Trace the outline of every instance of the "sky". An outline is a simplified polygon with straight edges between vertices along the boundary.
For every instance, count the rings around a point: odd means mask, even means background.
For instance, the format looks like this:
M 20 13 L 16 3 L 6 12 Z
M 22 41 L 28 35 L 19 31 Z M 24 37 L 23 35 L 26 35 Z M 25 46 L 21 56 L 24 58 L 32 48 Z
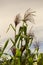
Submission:
M 43 0 L 0 0 L 0 40 L 3 39 L 14 36 L 14 32 L 11 31 L 11 28 L 10 30 L 7 34 L 6 31 L 10 23 L 14 24 L 14 21 L 13 23 L 15 15 L 19 13 L 23 14 L 27 9 L 32 8 L 35 12 L 36 10 L 35 16 L 36 14 L 35 19 L 34 29 L 36 37 L 41 41 L 43 41 Z

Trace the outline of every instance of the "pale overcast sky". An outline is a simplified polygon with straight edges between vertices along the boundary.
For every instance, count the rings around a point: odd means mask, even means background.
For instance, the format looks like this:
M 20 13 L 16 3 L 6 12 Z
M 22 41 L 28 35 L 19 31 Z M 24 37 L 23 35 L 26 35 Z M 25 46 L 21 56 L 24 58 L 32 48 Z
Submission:
M 35 23 L 34 27 L 36 28 L 34 28 L 37 38 L 38 36 L 38 39 L 42 41 L 43 39 L 43 0 L 0 0 L 0 32 L 1 38 L 6 38 L 8 36 L 14 36 L 12 35 L 12 31 L 11 30 L 10 34 L 6 34 L 6 30 L 11 22 L 13 25 L 14 17 L 15 15 L 20 12 L 20 13 L 24 13 L 27 9 L 31 8 L 35 11 L 36 11 Z

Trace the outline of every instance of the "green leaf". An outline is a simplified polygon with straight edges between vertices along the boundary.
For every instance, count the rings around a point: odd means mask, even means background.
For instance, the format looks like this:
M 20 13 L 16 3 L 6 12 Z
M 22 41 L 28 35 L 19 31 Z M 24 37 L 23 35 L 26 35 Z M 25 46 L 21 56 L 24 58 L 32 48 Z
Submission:
M 37 64 L 39 65 L 43 65 L 43 53 L 40 53 L 38 57 Z
M 28 60 L 29 61 L 29 65 L 33 65 L 33 60 L 31 56 Z
M 20 38 L 17 45 L 17 48 L 19 48 L 20 40 Z
M 8 44 L 9 40 L 9 39 L 6 41 L 1 53 L 0 52 L 0 57 L 1 57 Z
M 21 52 L 20 49 L 16 49 L 16 56 L 19 57 L 21 56 Z
M 29 44 L 29 48 L 32 44 L 33 39 L 30 39 Z
M 25 35 L 27 31 L 27 27 L 25 26 L 21 27 L 20 26 L 19 32 L 24 32 Z
M 20 27 L 19 32 L 23 30 L 23 27 Z
M 12 24 L 10 24 L 7 30 L 7 33 L 9 31 L 10 27 L 11 26 L 14 31 L 16 31 Z
M 29 48 L 28 50 L 28 54 L 31 54 L 31 50 Z
M 5 43 L 4 48 L 3 46 L 3 51 L 2 51 L 3 53 L 6 48 L 8 44 L 9 40 L 9 38 Z
M 10 37 L 10 39 L 13 44 L 14 46 L 15 44 L 15 43 Z
M 23 30 L 25 35 L 26 35 L 27 29 L 27 27 L 25 26 L 23 26 Z
M 15 44 L 19 38 L 21 34 L 21 32 L 19 32 L 19 34 L 15 36 Z

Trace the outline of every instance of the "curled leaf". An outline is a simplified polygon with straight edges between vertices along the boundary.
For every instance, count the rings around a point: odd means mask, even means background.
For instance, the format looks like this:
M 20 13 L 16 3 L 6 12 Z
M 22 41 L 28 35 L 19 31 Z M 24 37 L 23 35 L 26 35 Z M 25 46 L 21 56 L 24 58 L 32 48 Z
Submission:
M 10 24 L 6 32 L 6 34 L 9 30 L 11 26 L 13 30 L 16 31 L 12 24 Z

